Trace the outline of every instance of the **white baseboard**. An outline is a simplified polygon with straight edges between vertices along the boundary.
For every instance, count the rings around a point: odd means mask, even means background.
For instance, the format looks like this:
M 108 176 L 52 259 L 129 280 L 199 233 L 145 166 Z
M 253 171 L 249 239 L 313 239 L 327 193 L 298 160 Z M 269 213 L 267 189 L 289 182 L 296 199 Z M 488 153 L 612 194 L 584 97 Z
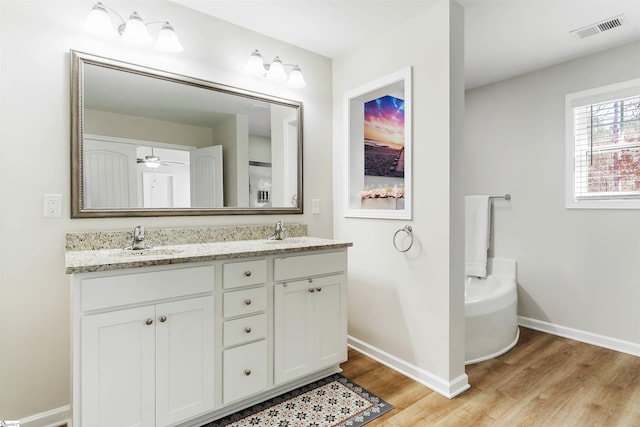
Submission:
M 362 353 L 384 365 L 416 381 L 448 398 L 452 398 L 470 388 L 467 375 L 463 374 L 451 381 L 447 381 L 401 359 L 351 336 L 348 336 L 348 345 L 354 349 Z
M 19 420 L 19 427 L 58 427 L 65 424 L 69 427 L 71 427 L 71 408 L 69 404 L 65 406 L 27 417 Z
M 538 320 L 521 316 L 518 316 L 518 322 L 521 326 L 551 334 L 598 346 L 640 357 L 640 344 L 635 343 L 575 329 Z

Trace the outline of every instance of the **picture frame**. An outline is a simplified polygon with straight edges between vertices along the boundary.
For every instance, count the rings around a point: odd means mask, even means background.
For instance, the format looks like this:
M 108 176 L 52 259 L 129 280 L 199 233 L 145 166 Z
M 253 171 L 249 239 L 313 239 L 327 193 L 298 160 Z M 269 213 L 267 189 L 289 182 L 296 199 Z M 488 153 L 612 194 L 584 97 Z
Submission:
M 411 220 L 412 216 L 412 78 L 411 67 L 407 67 L 344 93 L 345 134 L 345 205 L 344 217 L 374 218 Z

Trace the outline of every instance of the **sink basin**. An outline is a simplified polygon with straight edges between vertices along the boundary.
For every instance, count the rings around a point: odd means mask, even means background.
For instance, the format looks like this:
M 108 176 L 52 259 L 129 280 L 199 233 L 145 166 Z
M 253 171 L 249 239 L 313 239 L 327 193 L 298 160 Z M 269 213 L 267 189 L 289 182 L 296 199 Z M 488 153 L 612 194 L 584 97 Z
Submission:
M 165 256 L 181 254 L 184 251 L 179 249 L 155 248 L 149 248 L 142 250 L 131 250 L 127 249 L 120 252 L 122 256 Z

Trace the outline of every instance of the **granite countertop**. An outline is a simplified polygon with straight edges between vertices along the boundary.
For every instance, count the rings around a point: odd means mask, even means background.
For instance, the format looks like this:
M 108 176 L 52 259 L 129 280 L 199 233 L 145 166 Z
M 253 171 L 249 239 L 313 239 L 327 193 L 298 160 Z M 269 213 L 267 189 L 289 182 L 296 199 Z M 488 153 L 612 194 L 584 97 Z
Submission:
M 245 240 L 158 246 L 142 251 L 137 251 L 118 249 L 67 250 L 65 254 L 66 274 L 104 271 L 131 268 L 219 260 L 271 255 L 288 254 L 327 249 L 334 249 L 350 247 L 352 243 L 328 239 L 302 236 L 289 238 L 280 241 L 263 239 L 257 240 Z

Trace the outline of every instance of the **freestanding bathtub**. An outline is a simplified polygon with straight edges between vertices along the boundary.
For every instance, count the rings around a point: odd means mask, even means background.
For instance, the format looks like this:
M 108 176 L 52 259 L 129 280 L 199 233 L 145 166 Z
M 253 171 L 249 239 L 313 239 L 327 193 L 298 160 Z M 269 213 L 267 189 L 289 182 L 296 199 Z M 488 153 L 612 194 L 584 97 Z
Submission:
M 519 337 L 519 330 L 517 324 L 517 305 L 516 264 L 515 260 L 495 258 L 489 258 L 487 265 L 487 278 L 466 277 L 465 288 L 465 319 L 466 331 L 465 364 L 472 364 L 493 358 L 503 354 L 516 345 Z

